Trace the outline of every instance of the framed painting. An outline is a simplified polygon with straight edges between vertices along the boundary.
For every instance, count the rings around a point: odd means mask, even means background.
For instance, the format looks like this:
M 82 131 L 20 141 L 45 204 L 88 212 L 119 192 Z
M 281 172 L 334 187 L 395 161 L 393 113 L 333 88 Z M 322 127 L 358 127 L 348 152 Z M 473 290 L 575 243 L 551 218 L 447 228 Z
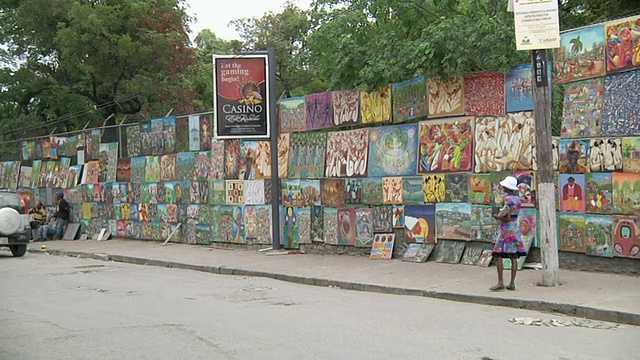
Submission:
M 472 169 L 473 155 L 473 142 L 474 134 L 472 117 L 455 118 L 438 120 L 432 120 L 420 122 L 419 131 L 418 173 L 470 171 Z
M 393 122 L 396 123 L 422 118 L 428 116 L 427 91 L 426 81 L 424 75 L 419 77 L 398 83 L 392 84 L 393 118 Z
M 616 20 L 605 24 L 606 34 L 606 44 L 607 74 L 630 70 L 636 68 L 640 68 L 640 38 L 637 36 L 640 31 L 640 16 L 634 16 L 623 19 Z
M 471 203 L 438 203 L 436 206 L 436 237 L 439 241 L 441 239 L 454 240 L 460 240 L 471 241 Z
M 613 208 L 613 198 L 612 173 L 590 173 L 586 175 L 586 213 L 603 214 L 612 214 Z
M 469 116 L 484 116 L 495 115 L 497 116 L 506 114 L 505 83 L 505 78 L 504 74 L 497 72 L 482 72 L 464 77 L 465 101 L 465 114 Z
M 557 217 L 558 218 L 559 246 L 561 251 L 584 253 L 586 250 L 585 242 L 586 234 L 586 222 L 585 215 L 572 213 L 559 213 Z
M 560 140 L 560 173 L 579 174 L 590 173 L 590 168 L 588 167 L 589 151 L 589 140 L 579 140 Z
M 600 24 L 572 31 L 566 32 L 561 35 L 560 47 L 555 50 L 554 58 L 555 74 L 554 78 L 556 83 L 566 83 L 578 80 L 603 76 L 605 73 L 605 67 L 604 32 L 603 25 Z
M 331 92 L 333 108 L 333 125 L 337 127 L 357 125 L 361 123 L 360 100 L 360 93 L 356 91 L 343 90 L 341 91 L 335 91 Z
M 561 138 L 574 138 L 596 136 L 601 133 L 601 126 L 603 112 L 604 94 L 604 78 L 600 77 L 575 82 L 565 86 L 563 108 L 563 119 L 561 133 Z
M 361 119 L 363 124 L 367 124 L 387 122 L 391 120 L 392 112 L 392 102 L 391 98 L 392 94 L 391 84 L 386 87 L 372 92 L 361 91 L 360 94 Z
M 404 226 L 405 232 L 405 242 L 410 243 L 436 243 L 436 205 L 406 205 L 405 208 Z
M 328 128 L 333 126 L 334 118 L 333 120 L 332 92 L 322 92 L 306 95 L 305 98 L 305 105 L 304 105 L 306 121 L 306 130 L 314 130 Z
M 295 97 L 297 98 L 280 99 L 277 105 L 278 115 L 278 120 L 280 127 L 280 133 L 306 131 L 305 106 L 305 97 Z
M 640 137 L 626 137 L 621 139 L 622 143 L 623 165 L 623 171 L 630 173 L 640 173 Z M 35 163 L 34 165 L 34 175 L 35 173 Z
M 438 77 L 435 77 L 428 80 L 428 118 L 451 116 L 457 116 L 464 115 L 464 79 L 459 77 L 453 77 L 446 81 Z
M 613 173 L 612 177 L 613 187 L 613 214 L 630 215 L 640 215 L 640 174 L 634 173 Z
M 337 132 L 331 132 L 327 134 L 325 177 L 363 177 L 367 176 L 369 140 L 369 128 Z
M 379 127 L 370 129 L 369 150 L 369 164 L 368 175 L 373 177 L 384 176 L 407 176 L 416 174 L 417 158 L 418 124 L 411 124 Z
M 560 182 L 560 209 L 564 212 L 575 212 L 584 213 L 586 209 L 586 180 L 584 174 L 560 174 L 559 180 Z
M 601 215 L 586 215 L 585 219 L 586 227 L 586 255 L 605 257 L 612 258 L 614 253 L 613 234 L 612 229 L 613 219 L 611 216 Z
M 602 135 L 607 136 L 627 136 L 640 135 L 640 116 L 636 107 L 631 105 L 640 103 L 640 70 L 610 75 L 605 78 L 604 107 L 604 112 L 602 124 Z
M 510 170 L 535 170 L 536 145 L 535 136 L 535 122 L 532 112 L 520 112 L 516 113 L 510 113 L 505 117 L 476 117 L 475 132 L 475 165 L 474 172 L 481 173 Z
M 622 257 L 640 259 L 640 218 L 627 216 L 613 216 L 613 220 L 614 256 L 617 257 Z

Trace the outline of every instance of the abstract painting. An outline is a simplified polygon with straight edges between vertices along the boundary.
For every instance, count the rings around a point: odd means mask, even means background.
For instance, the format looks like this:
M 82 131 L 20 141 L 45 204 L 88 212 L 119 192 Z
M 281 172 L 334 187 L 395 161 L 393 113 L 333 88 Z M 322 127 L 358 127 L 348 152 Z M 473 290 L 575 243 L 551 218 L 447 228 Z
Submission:
M 630 215 L 640 215 L 640 174 L 634 173 L 613 173 L 612 179 L 613 185 L 613 214 Z
M 623 169 L 623 146 L 622 139 L 618 138 L 591 138 L 589 146 L 589 167 L 591 172 L 620 171 Z
M 331 207 L 323 207 L 323 224 L 325 244 L 338 245 L 338 209 Z
M 302 201 L 301 184 L 300 180 L 294 179 L 289 179 L 287 180 L 281 180 L 281 196 L 282 200 L 281 202 L 284 206 L 291 207 L 302 207 L 303 205 Z
M 321 243 L 325 242 L 324 221 L 324 208 L 320 206 L 312 206 L 311 209 L 311 238 L 312 242 L 317 242 Z
M 301 180 L 302 206 L 315 206 L 319 207 L 322 203 L 321 198 L 321 191 L 320 180 Z
M 345 206 L 345 180 L 341 179 L 321 179 L 321 191 L 322 203 L 324 206 L 340 208 Z
M 482 117 L 476 118 L 475 131 L 475 173 L 483 173 L 508 170 L 526 170 L 535 169 L 536 146 L 535 135 L 535 122 L 532 112 L 519 112 L 517 113 L 510 113 L 505 117 Z
M 564 212 L 577 212 L 584 213 L 586 209 L 586 180 L 584 174 L 560 174 L 559 180 L 560 184 L 560 209 Z
M 244 188 L 244 181 L 240 180 L 227 180 L 226 183 L 226 203 L 229 205 L 243 205 L 245 201 Z
M 640 259 L 640 218 L 628 216 L 614 216 L 613 219 L 614 254 L 615 257 L 625 257 L 629 258 Z
M 464 78 L 453 77 L 446 81 L 445 81 L 438 77 L 429 79 L 428 84 L 428 118 L 464 115 Z
M 618 20 L 611 22 L 605 24 L 606 32 L 606 47 L 607 73 L 610 74 L 616 72 L 624 71 L 640 67 L 640 38 L 638 35 L 640 32 L 640 15 Z M 603 29 L 600 29 L 601 34 Z
M 338 221 L 338 245 L 356 246 L 355 232 L 356 233 L 355 226 L 356 228 L 355 217 L 355 209 L 351 208 L 340 208 L 337 213 Z
M 288 177 L 289 154 L 290 150 L 290 134 L 285 133 L 279 135 L 278 142 L 278 173 L 280 179 L 284 179 Z M 270 171 L 268 175 L 271 175 Z
M 496 72 L 483 72 L 465 76 L 464 80 L 465 98 L 465 114 L 471 116 L 503 115 L 506 113 L 505 104 L 505 78 L 504 74 Z
M 305 104 L 306 130 L 314 130 L 327 128 L 333 126 L 333 117 L 332 96 L 331 92 L 324 92 L 311 94 L 305 96 Z
M 563 108 L 563 119 L 561 133 L 561 138 L 572 138 L 596 136 L 601 133 L 601 126 L 604 102 L 604 78 L 601 77 L 574 82 L 565 86 Z
M 585 215 L 581 214 L 567 213 L 559 213 L 558 216 L 559 246 L 561 251 L 584 253 L 586 249 L 585 245 L 586 231 Z
M 604 55 L 604 32 L 602 24 L 592 26 L 568 32 L 561 34 L 561 46 L 555 50 L 554 58 L 555 74 L 555 82 L 560 84 L 578 80 L 603 76 L 605 72 Z
M 306 208 L 297 208 L 296 211 L 298 216 L 297 220 L 298 224 L 299 236 L 299 244 L 311 244 L 311 211 L 308 207 Z
M 602 135 L 607 136 L 621 136 L 640 135 L 640 114 L 637 110 L 637 104 L 640 103 L 640 70 L 610 75 L 605 78 L 604 105 L 604 112 L 602 126 Z
M 514 171 L 513 174 L 517 181 L 518 191 L 522 207 L 536 207 L 536 186 L 535 173 L 532 171 Z
M 278 105 L 278 119 L 280 126 L 280 132 L 284 133 L 291 132 L 306 131 L 305 106 L 305 97 L 298 97 L 296 98 L 292 98 L 279 100 Z
M 588 215 L 585 217 L 586 221 L 586 254 L 588 255 L 606 257 L 613 257 L 614 251 L 613 236 L 612 229 L 613 219 L 611 216 L 599 215 Z
M 473 117 L 456 118 L 437 120 L 432 120 L 420 122 L 419 133 L 418 173 L 470 171 L 472 169 L 473 153 Z
M 426 244 L 412 243 L 408 244 L 407 248 L 403 256 L 402 261 L 421 263 L 425 262 L 433 250 L 436 244 Z
M 404 216 L 405 242 L 410 243 L 436 243 L 436 205 L 406 205 L 404 208 Z
M 240 159 L 238 171 L 238 179 L 243 180 L 252 180 L 256 179 L 256 169 L 255 165 L 256 161 L 257 141 L 242 140 L 240 144 Z
M 289 144 L 290 148 L 288 156 L 289 160 L 287 178 L 322 178 L 325 168 L 325 148 L 327 145 L 327 134 L 316 132 L 304 132 L 302 133 L 295 133 L 291 134 Z
M 383 203 L 383 199 L 382 178 L 375 178 L 369 177 L 362 179 L 362 186 L 363 192 L 362 199 L 363 203 L 373 205 L 379 205 Z
M 393 204 L 392 209 L 393 228 L 397 228 L 400 229 L 404 228 L 405 219 L 404 206 L 402 205 L 394 205 Z
M 433 203 L 444 202 L 446 198 L 446 179 L 444 174 L 433 174 L 429 175 L 423 175 L 423 193 L 424 203 L 428 204 Z
M 373 232 L 377 233 L 384 232 L 389 232 L 393 231 L 393 210 L 392 206 L 382 205 L 384 206 L 376 206 L 372 207 L 373 225 Z
M 392 258 L 395 239 L 395 234 L 391 233 L 385 234 L 376 234 L 372 242 L 371 249 L 370 259 L 379 260 L 389 260 Z
M 468 202 L 468 178 L 467 174 L 460 174 L 456 173 L 454 174 L 445 174 L 445 197 L 444 202 Z
M 586 213 L 605 214 L 612 214 L 613 208 L 613 203 L 612 198 L 613 194 L 612 177 L 612 173 L 590 173 L 586 175 Z
M 505 84 L 506 94 L 506 112 L 532 111 L 534 109 L 532 72 L 531 64 L 523 64 L 513 67 L 511 70 L 506 76 Z
M 626 138 L 622 138 L 623 167 L 623 172 L 634 173 L 640 173 L 640 137 Z M 35 161 L 34 163 L 34 175 L 35 173 Z
M 367 175 L 369 139 L 369 129 L 359 129 L 355 130 L 336 132 L 332 132 L 327 135 L 325 177 L 363 177 Z
M 225 179 L 232 180 L 238 180 L 239 176 L 241 157 L 240 140 L 234 139 L 232 140 L 226 140 L 224 143 L 224 160 L 224 169 Z
M 396 123 L 422 118 L 428 116 L 427 91 L 426 81 L 424 75 L 419 77 L 398 83 L 392 84 L 393 116 L 393 122 Z
M 379 123 L 391 121 L 392 112 L 392 92 L 391 85 L 373 92 L 360 91 L 360 96 L 361 118 L 363 124 Z
M 333 126 L 349 126 L 356 125 L 361 123 L 360 102 L 360 92 L 344 90 L 342 91 L 336 91 L 332 92 L 333 114 Z
M 379 127 L 370 129 L 369 154 L 369 176 L 404 176 L 416 174 L 418 124 L 403 125 Z
M 363 185 L 361 179 L 345 179 L 345 204 L 363 204 Z
M 560 173 L 581 174 L 589 173 L 590 169 L 588 165 L 589 153 L 590 147 L 589 140 L 564 140 L 560 140 Z
M 436 206 L 436 239 L 460 240 L 471 241 L 471 203 L 438 203 Z
M 356 208 L 355 211 L 355 238 L 357 247 L 370 247 L 372 244 L 374 235 L 373 224 L 373 210 L 370 208 Z
M 402 177 L 386 177 L 382 179 L 383 199 L 383 204 L 403 204 L 403 181 Z
M 244 183 L 244 205 L 264 205 L 264 180 L 246 180 Z
M 468 188 L 469 198 L 470 202 L 477 204 L 491 204 L 491 174 L 468 174 Z
M 464 252 L 465 246 L 466 245 L 464 242 L 454 241 L 448 241 L 438 241 L 433 251 L 433 257 L 437 263 L 445 263 L 458 264 L 460 261 Z

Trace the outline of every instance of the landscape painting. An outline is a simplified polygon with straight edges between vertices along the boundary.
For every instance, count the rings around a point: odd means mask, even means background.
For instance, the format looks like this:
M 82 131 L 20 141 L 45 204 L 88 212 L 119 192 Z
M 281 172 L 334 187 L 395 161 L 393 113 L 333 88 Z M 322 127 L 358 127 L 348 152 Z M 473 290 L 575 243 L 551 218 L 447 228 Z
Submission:
M 471 241 L 471 203 L 438 203 L 436 206 L 436 239 L 460 240 Z
M 592 256 L 613 257 L 614 249 L 612 229 L 613 219 L 611 216 L 597 215 L 588 215 L 585 217 L 586 221 L 586 254 Z
M 559 213 L 557 216 L 558 220 L 559 242 L 561 251 L 584 253 L 586 250 L 586 222 L 585 215 L 581 214 L 567 213 Z
M 451 116 L 457 116 L 464 115 L 464 79 L 459 77 L 453 77 L 446 81 L 438 77 L 435 77 L 428 80 L 428 118 Z
M 393 116 L 393 122 L 397 123 L 422 118 L 428 116 L 427 101 L 427 90 L 426 81 L 424 75 L 419 77 L 398 83 L 392 84 Z
M 283 99 L 278 101 L 278 119 L 280 126 L 280 132 L 284 133 L 289 132 L 297 132 L 306 130 L 305 107 L 305 97 L 297 97 L 295 98 Z
M 360 101 L 360 93 L 356 91 L 342 90 L 340 91 L 332 91 L 333 115 L 333 125 L 338 127 L 343 126 L 349 126 L 361 124 Z
M 363 203 L 371 205 L 379 205 L 383 203 L 383 197 L 382 178 L 367 177 L 362 179 L 362 199 Z
M 560 84 L 574 81 L 602 76 L 605 74 L 604 32 L 603 25 L 596 25 L 568 32 L 561 34 L 561 46 L 555 50 L 554 59 L 554 64 L 555 82 Z
M 470 171 L 472 169 L 473 155 L 473 142 L 474 134 L 472 117 L 462 117 L 439 120 L 432 120 L 420 122 L 419 131 L 418 173 Z
M 565 86 L 563 109 L 563 125 L 561 131 L 561 138 L 571 138 L 596 136 L 600 134 L 604 103 L 604 78 L 600 77 L 575 82 Z
M 564 140 L 560 140 L 560 173 L 581 174 L 590 173 L 590 168 L 588 167 L 589 151 L 589 147 L 590 145 L 589 140 Z
M 612 173 L 590 173 L 586 175 L 586 213 L 603 214 L 612 214 L 613 207 L 612 194 L 613 196 Z
M 413 124 L 379 127 L 370 129 L 369 152 L 369 176 L 404 176 L 416 174 L 417 158 L 417 142 L 418 124 Z
M 424 204 L 423 183 L 423 177 L 403 177 L 403 204 Z M 465 198 L 466 200 L 466 193 Z
M 630 215 L 640 215 L 640 174 L 632 173 L 613 173 L 612 179 L 613 183 L 613 214 Z
M 640 137 L 628 137 L 622 138 L 623 168 L 623 172 L 634 173 L 640 173 Z

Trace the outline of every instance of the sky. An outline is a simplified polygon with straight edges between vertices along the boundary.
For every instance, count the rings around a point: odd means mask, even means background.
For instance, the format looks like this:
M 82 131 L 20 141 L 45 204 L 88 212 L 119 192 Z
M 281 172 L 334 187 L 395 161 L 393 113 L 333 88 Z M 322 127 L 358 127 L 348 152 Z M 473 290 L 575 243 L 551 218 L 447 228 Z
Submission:
M 236 32 L 234 26 L 227 27 L 229 22 L 242 18 L 260 18 L 266 13 L 270 11 L 277 13 L 281 11 L 287 0 L 186 0 L 188 6 L 187 11 L 191 16 L 197 17 L 196 21 L 190 25 L 192 40 L 201 30 L 209 28 L 216 36 L 225 40 L 240 40 L 239 36 Z M 302 9 L 308 9 L 312 0 L 292 0 L 292 2 Z

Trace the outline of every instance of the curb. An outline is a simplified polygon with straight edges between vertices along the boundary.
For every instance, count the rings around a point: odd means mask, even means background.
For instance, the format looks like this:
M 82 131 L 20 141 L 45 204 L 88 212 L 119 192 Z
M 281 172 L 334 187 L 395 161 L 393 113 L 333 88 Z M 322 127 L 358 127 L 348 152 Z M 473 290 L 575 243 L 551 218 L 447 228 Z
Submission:
M 594 308 L 585 306 L 537 300 L 506 298 L 478 295 L 472 295 L 437 291 L 360 283 L 267 272 L 245 269 L 231 268 L 224 266 L 200 265 L 119 255 L 60 250 L 49 250 L 29 249 L 31 253 L 82 258 L 106 261 L 111 261 L 137 265 L 141 265 L 172 268 L 204 272 L 223 275 L 246 276 L 267 278 L 299 284 L 326 287 L 331 286 L 346 290 L 362 291 L 396 295 L 424 297 L 452 301 L 530 310 L 550 313 L 554 313 L 600 321 L 640 326 L 640 314 Z

